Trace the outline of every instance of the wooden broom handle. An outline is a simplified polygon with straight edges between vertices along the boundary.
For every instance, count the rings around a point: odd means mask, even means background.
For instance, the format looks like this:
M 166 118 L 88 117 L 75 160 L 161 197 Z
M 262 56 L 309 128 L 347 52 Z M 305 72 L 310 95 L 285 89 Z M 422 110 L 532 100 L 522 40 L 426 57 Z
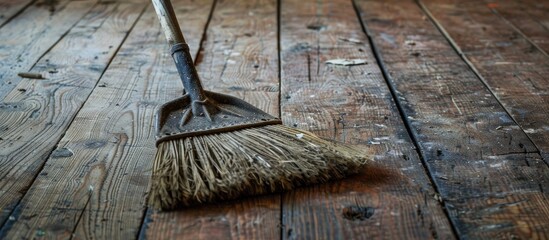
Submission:
M 177 44 L 186 44 L 185 40 L 183 36 L 178 23 L 170 0 L 152 0 L 152 2 L 160 22 L 162 28 L 165 34 L 170 47 L 171 47 Z
M 152 0 L 155 9 L 171 50 L 170 50 L 175 63 L 186 93 L 189 95 L 192 103 L 192 114 L 199 116 L 203 116 L 208 115 L 206 107 L 202 107 L 208 99 L 203 88 L 188 47 L 182 34 L 178 23 L 170 0 Z

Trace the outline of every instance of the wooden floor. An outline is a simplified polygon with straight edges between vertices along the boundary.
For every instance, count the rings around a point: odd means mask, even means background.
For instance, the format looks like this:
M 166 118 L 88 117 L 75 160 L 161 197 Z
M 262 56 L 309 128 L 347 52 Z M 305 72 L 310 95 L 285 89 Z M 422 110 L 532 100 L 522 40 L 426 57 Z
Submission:
M 85 239 L 430 239 L 549 239 L 549 13 L 549 0 L 354 0 L 253 0 L 243 1 L 213 0 L 172 0 L 206 88 L 237 96 L 280 118 L 289 126 L 310 130 L 323 137 L 359 146 L 374 158 L 367 168 L 349 179 L 287 192 L 198 207 L 174 212 L 156 212 L 145 205 L 155 150 L 153 116 L 159 105 L 181 95 L 182 88 L 152 7 L 148 0 L 99 1 L 95 0 L 0 0 L 0 239 L 70 238 Z M 327 64 L 330 59 L 365 60 L 365 64 L 350 66 Z M 19 77 L 19 73 L 41 74 L 42 80 L 32 76 Z

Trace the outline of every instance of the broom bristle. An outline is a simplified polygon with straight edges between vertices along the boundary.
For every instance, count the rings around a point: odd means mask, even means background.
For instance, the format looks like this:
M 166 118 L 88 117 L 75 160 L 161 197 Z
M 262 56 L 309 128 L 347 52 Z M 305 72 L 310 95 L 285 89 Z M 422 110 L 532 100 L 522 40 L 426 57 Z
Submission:
M 361 166 L 366 163 L 366 157 L 359 151 L 347 146 L 322 139 L 309 132 L 280 125 L 268 125 L 268 126 L 252 128 L 229 132 L 191 137 L 162 142 L 158 147 L 153 169 L 153 174 L 149 202 L 154 208 L 167 210 L 184 207 L 200 203 L 233 199 L 245 195 L 261 194 L 291 189 L 295 187 L 341 178 L 358 171 Z

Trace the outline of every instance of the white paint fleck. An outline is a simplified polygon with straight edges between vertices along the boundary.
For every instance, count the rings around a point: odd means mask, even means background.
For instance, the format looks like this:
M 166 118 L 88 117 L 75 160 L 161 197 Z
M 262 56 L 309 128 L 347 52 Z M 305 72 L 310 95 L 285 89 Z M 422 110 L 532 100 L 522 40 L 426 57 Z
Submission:
M 413 45 L 411 46 L 416 45 L 416 42 L 412 40 L 406 40 L 405 43 L 407 45 Z
M 494 164 L 490 164 L 489 166 L 493 168 L 498 168 L 502 166 L 504 164 L 502 163 L 498 163 Z
M 400 168 L 401 171 L 407 171 L 414 170 L 414 167 L 412 166 L 404 168 Z
M 388 137 L 376 137 L 374 138 L 373 139 L 373 140 L 378 141 L 387 141 L 391 139 Z
M 399 216 L 400 214 L 400 213 L 392 211 L 390 213 L 391 216 Z
M 354 38 L 349 38 L 339 37 L 339 40 L 346 41 L 346 42 L 350 42 L 358 44 L 362 43 L 362 41 L 358 39 Z
M 380 36 L 383 40 L 389 43 L 394 46 L 396 46 L 396 42 L 394 37 L 391 35 L 385 33 L 381 33 Z
M 362 65 L 367 63 L 368 62 L 364 59 L 332 59 L 326 61 L 327 64 L 340 65 L 347 66 L 358 65 Z
M 536 129 L 528 128 L 530 129 L 525 129 L 524 132 L 526 133 L 533 134 L 531 133 L 535 133 L 538 131 Z

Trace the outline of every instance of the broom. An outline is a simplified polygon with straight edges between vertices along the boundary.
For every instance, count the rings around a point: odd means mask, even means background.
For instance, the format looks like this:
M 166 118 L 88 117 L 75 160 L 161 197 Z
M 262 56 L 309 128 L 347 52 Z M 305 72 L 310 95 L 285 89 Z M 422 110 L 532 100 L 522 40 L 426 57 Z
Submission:
M 181 33 L 170 0 L 152 0 L 154 7 L 171 48 L 171 52 L 186 92 L 182 97 L 169 102 L 160 107 L 155 118 L 157 152 L 154 163 L 149 202 L 156 209 L 169 210 L 202 203 L 234 199 L 246 195 L 254 195 L 287 190 L 300 186 L 342 178 L 357 171 L 366 161 L 364 155 L 351 147 L 321 139 L 309 132 L 284 126 L 281 121 L 244 101 L 231 96 L 203 90 L 202 86 L 187 45 Z

